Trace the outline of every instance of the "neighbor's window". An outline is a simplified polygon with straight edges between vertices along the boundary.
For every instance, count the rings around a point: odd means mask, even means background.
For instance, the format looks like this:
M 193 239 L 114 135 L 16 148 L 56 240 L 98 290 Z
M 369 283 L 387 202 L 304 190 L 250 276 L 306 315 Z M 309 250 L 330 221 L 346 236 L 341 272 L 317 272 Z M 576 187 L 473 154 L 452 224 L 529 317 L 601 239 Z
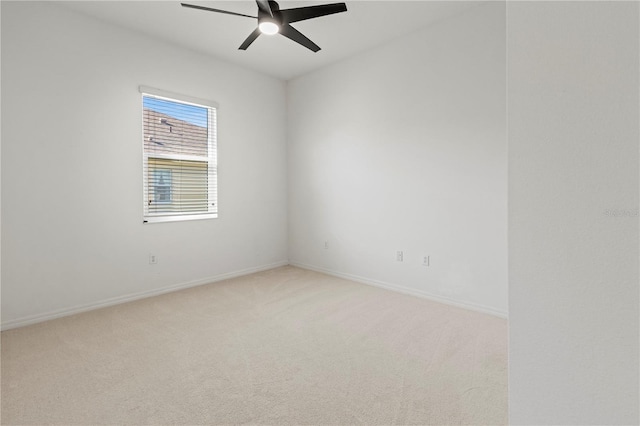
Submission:
M 215 103 L 145 87 L 141 87 L 143 110 L 143 162 L 144 222 L 159 222 L 217 217 L 216 150 L 216 112 L 217 108 Z
M 155 200 L 156 203 L 171 203 L 171 183 L 172 169 L 165 169 L 157 168 L 153 170 L 153 180 L 154 184 L 152 188 L 153 192 L 151 199 Z

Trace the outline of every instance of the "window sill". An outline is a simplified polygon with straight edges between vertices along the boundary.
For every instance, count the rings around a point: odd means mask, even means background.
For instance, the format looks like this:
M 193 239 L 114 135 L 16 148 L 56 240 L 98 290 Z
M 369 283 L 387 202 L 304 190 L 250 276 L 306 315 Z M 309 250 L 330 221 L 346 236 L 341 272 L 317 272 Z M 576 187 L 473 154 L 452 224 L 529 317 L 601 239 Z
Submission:
M 171 222 L 188 221 L 192 220 L 215 219 L 218 217 L 218 213 L 209 213 L 205 214 L 182 215 L 176 216 L 149 216 L 144 218 L 143 223 L 144 224 L 160 223 Z

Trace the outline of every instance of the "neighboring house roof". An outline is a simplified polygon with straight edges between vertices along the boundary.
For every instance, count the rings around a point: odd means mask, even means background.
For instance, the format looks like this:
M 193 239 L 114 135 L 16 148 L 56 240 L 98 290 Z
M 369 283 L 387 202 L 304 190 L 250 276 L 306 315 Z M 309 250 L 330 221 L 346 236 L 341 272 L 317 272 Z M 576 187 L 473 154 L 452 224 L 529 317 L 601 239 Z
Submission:
M 174 154 L 178 154 L 202 156 L 206 156 L 208 147 L 208 131 L 207 127 L 203 127 L 148 108 L 143 108 L 143 118 L 145 151 L 151 153 Z

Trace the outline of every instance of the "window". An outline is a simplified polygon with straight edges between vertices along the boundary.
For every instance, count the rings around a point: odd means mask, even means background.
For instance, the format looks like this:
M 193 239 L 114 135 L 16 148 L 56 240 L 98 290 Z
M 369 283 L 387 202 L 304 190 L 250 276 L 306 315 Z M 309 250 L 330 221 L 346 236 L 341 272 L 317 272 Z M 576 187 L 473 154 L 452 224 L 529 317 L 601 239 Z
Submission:
M 156 203 L 163 204 L 167 204 L 171 203 L 171 169 L 163 169 L 157 168 L 153 170 L 154 175 L 153 180 L 154 184 L 153 188 L 153 193 L 151 197 Z
M 217 217 L 216 120 L 217 105 L 212 102 L 174 94 L 146 87 L 139 87 L 142 94 L 143 118 L 143 169 L 144 223 L 211 218 Z

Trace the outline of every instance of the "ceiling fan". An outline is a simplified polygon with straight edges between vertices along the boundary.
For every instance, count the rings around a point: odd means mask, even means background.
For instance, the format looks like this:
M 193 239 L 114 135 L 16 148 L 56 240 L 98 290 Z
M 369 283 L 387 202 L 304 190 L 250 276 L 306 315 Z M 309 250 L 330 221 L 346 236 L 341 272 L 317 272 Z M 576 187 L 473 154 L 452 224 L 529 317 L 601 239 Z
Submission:
M 257 38 L 261 34 L 271 35 L 279 33 L 316 53 L 321 48 L 289 24 L 336 13 L 345 12 L 347 9 L 345 3 L 337 3 L 303 7 L 280 10 L 278 3 L 272 0 L 256 0 L 258 7 L 258 16 L 254 16 L 223 10 L 190 4 L 180 3 L 184 7 L 215 12 L 245 17 L 253 18 L 258 20 L 258 26 L 239 47 L 240 50 L 246 50 Z

